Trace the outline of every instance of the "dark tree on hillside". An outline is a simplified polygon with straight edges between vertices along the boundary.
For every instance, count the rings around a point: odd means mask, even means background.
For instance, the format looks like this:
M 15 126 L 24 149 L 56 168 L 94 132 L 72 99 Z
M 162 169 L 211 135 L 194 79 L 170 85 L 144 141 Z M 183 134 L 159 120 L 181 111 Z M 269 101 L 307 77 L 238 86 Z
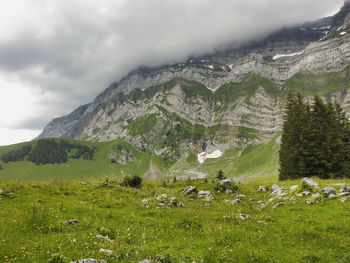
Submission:
M 280 169 L 281 179 L 293 178 L 297 178 L 299 173 L 299 166 L 302 161 L 301 158 L 302 144 L 303 137 L 302 128 L 307 126 L 308 122 L 307 113 L 308 107 L 305 103 L 304 99 L 299 92 L 296 96 L 289 92 L 287 102 L 284 119 L 283 130 L 284 131 L 281 139 L 280 158 Z
M 220 169 L 217 174 L 217 179 L 219 180 L 223 180 L 227 178 L 225 177 L 224 174 L 223 170 Z
M 329 103 L 325 104 L 320 97 L 314 96 L 314 102 L 311 107 L 305 102 L 303 97 L 299 94 L 295 95 L 289 93 L 287 102 L 284 120 L 280 152 L 280 180 L 316 176 L 323 178 L 349 177 L 350 143 L 350 131 L 345 114 L 339 103 Z

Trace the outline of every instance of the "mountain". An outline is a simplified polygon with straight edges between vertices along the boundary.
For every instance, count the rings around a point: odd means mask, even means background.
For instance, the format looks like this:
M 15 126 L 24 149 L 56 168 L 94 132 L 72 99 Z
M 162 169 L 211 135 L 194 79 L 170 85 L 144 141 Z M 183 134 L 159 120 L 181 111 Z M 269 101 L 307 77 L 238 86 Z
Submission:
M 80 107 L 67 116 L 55 119 L 48 124 L 38 138 L 57 137 L 103 142 L 121 138 L 141 152 L 149 151 L 154 155 L 167 160 L 180 162 L 183 158 L 190 158 L 202 152 L 212 153 L 216 151 L 224 154 L 237 149 L 239 157 L 249 147 L 265 146 L 272 142 L 278 146 L 276 139 L 281 130 L 285 94 L 289 91 L 299 91 L 308 96 L 320 94 L 327 100 L 337 100 L 350 112 L 350 81 L 349 77 L 350 53 L 350 2 L 346 1 L 342 9 L 334 16 L 279 30 L 264 39 L 245 44 L 238 48 L 234 45 L 200 58 L 192 58 L 185 62 L 153 68 L 140 67 L 106 89 L 91 103 Z M 221 164 L 233 173 L 238 173 L 226 163 Z M 193 173 L 201 177 L 200 168 L 196 166 Z M 183 173 L 185 171 L 176 167 L 171 172 Z M 276 146 L 270 154 L 276 153 Z M 233 162 L 228 157 L 226 162 Z

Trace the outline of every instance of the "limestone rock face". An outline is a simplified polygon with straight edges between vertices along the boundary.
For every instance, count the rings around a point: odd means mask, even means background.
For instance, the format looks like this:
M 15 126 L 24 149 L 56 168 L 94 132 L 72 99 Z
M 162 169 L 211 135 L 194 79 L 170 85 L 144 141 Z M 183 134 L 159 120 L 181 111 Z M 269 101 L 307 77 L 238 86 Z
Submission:
M 91 103 L 80 107 L 67 116 L 55 119 L 48 124 L 38 138 L 59 137 L 99 141 L 107 141 L 122 137 L 128 143 L 141 150 L 150 150 L 153 154 L 161 156 L 170 156 L 174 159 L 180 159 L 179 153 L 184 151 L 199 152 L 219 150 L 223 152 L 228 149 L 239 146 L 244 148 L 250 144 L 261 144 L 271 139 L 281 130 L 285 93 L 293 87 L 293 82 L 299 81 L 298 73 L 306 77 L 310 74 L 323 76 L 322 74 L 337 72 L 346 80 L 348 73 L 347 67 L 350 63 L 350 34 L 345 34 L 337 37 L 327 38 L 328 31 L 340 23 L 346 29 L 348 25 L 350 9 L 346 3 L 342 10 L 335 16 L 291 29 L 286 33 L 281 32 L 270 36 L 259 45 L 237 49 L 231 49 L 226 52 L 219 52 L 204 59 L 196 59 L 157 68 L 140 68 L 130 73 L 118 82 L 111 85 Z M 181 129 L 185 124 L 192 125 L 192 130 L 198 125 L 209 131 L 204 136 L 197 138 L 195 134 L 190 135 L 192 142 L 186 138 L 177 140 L 178 153 L 173 151 L 171 146 L 160 143 L 171 135 L 172 130 Z M 350 112 L 350 85 L 344 84 L 344 86 L 334 91 L 323 94 L 325 100 L 331 101 L 336 99 Z M 135 157 L 128 151 L 110 153 L 110 158 L 119 163 L 124 164 L 130 161 L 135 161 Z M 304 43 L 301 48 L 296 44 L 285 46 L 286 35 L 293 36 L 288 42 L 293 43 L 297 41 Z M 315 36 L 310 32 L 318 31 Z M 223 128 L 226 132 L 220 132 Z M 323 36 L 323 40 L 318 40 Z

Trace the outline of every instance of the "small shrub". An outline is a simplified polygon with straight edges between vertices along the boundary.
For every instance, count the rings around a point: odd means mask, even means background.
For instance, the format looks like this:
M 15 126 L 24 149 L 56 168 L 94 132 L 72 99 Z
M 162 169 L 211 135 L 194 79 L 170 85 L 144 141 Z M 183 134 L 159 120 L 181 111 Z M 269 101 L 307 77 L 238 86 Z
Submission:
M 187 218 L 183 220 L 177 225 L 181 228 L 188 230 L 198 230 L 202 229 L 202 224 L 196 219 L 187 219 Z
M 219 182 L 219 184 L 218 182 L 215 188 L 215 191 L 223 193 L 224 192 L 227 190 L 231 190 L 232 192 L 236 192 L 238 190 L 238 186 L 236 184 L 232 183 L 231 185 L 225 184 L 223 184 Z
M 309 185 L 304 181 L 302 183 L 300 192 L 306 191 L 313 192 L 313 190 L 311 186 Z
M 126 176 L 123 181 L 124 185 L 135 188 L 140 188 L 143 180 L 140 176 L 135 176 L 136 175 L 129 177 L 130 176 Z
M 226 179 L 226 176 L 225 178 L 223 170 L 220 169 L 217 174 L 216 178 L 220 181 Z

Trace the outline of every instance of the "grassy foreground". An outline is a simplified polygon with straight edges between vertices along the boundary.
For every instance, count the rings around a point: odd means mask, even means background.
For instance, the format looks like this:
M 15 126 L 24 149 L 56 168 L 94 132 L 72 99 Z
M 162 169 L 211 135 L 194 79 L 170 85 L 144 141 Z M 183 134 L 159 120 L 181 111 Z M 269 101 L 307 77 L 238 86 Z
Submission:
M 338 200 L 322 199 L 318 204 L 310 205 L 305 204 L 306 197 L 297 199 L 294 205 L 291 200 L 274 209 L 272 207 L 278 200 L 268 204 L 271 192 L 256 192 L 257 187 L 262 183 L 271 189 L 271 184 L 277 177 L 260 178 L 258 182 L 253 179 L 240 183 L 238 192 L 247 196 L 240 204 L 232 204 L 223 200 L 233 200 L 236 194 L 216 193 L 214 188 L 217 183 L 200 181 L 168 183 L 145 183 L 141 189 L 126 188 L 113 183 L 111 188 L 103 186 L 97 181 L 91 181 L 84 185 L 79 182 L 0 182 L 0 189 L 4 190 L 0 198 L 0 262 L 47 262 L 55 252 L 66 258 L 66 262 L 86 258 L 104 259 L 108 262 L 138 262 L 145 258 L 155 262 L 348 262 L 350 253 L 350 199 L 343 203 Z M 209 190 L 215 199 L 210 201 L 184 196 L 181 192 L 187 185 L 195 185 L 200 190 Z M 165 194 L 170 198 L 174 196 L 185 204 L 185 208 L 157 208 L 156 194 Z M 350 182 L 348 179 L 336 181 L 319 181 L 322 186 Z M 237 218 L 237 214 L 247 214 L 253 218 L 245 221 Z M 71 219 L 79 219 L 79 225 L 71 225 L 62 223 Z M 149 208 L 143 206 L 141 201 L 146 198 L 153 200 Z M 114 238 L 114 243 L 96 237 L 97 234 Z M 287 187 L 301 182 L 287 181 L 278 185 Z M 259 199 L 268 205 L 265 209 L 259 211 Z M 113 250 L 111 256 L 100 252 L 101 248 Z M 338 191 L 341 186 L 334 186 Z

